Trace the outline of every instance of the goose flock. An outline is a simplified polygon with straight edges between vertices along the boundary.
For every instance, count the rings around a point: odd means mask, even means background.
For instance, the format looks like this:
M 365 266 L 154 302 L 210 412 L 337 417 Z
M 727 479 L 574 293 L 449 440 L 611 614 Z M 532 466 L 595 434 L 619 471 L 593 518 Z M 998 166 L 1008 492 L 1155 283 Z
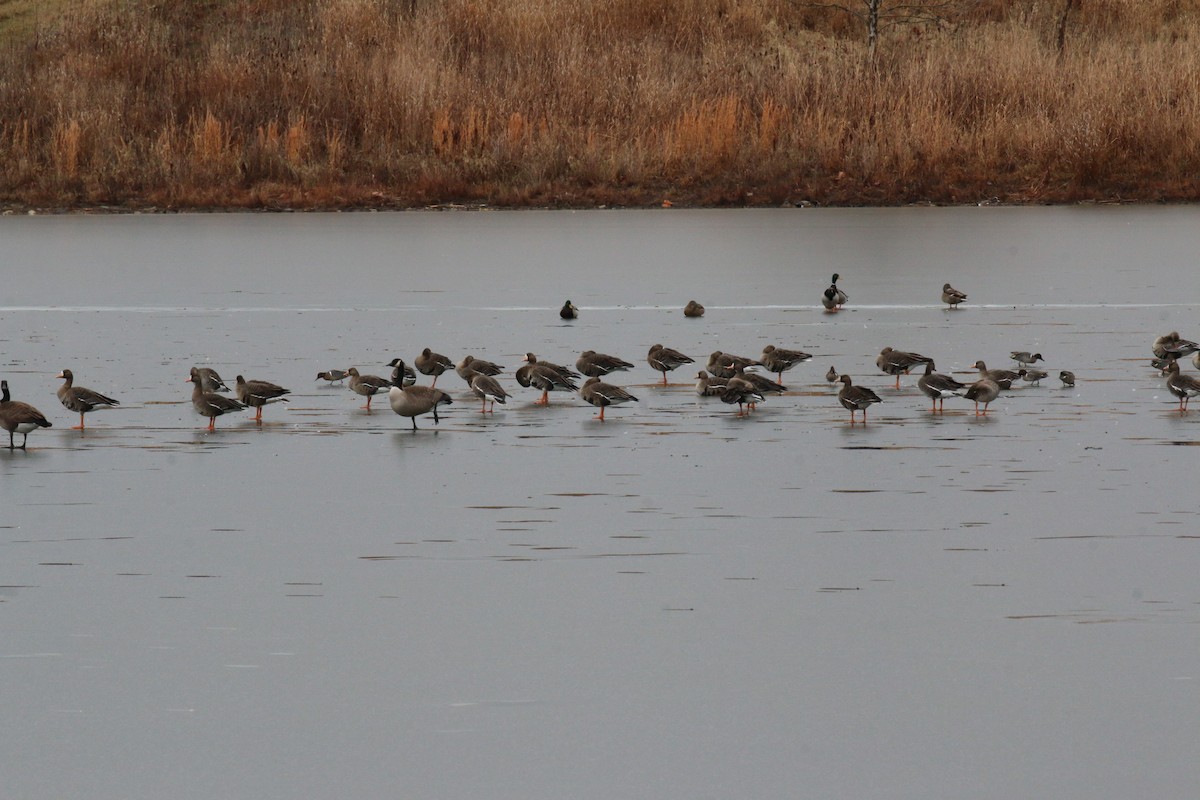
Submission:
M 480 404 L 480 414 L 493 413 L 496 402 L 504 405 L 512 396 L 502 382 L 504 366 L 467 354 L 457 361 L 425 347 L 413 360 L 412 367 L 398 357 L 387 364 L 392 370 L 388 377 L 361 373 L 357 367 L 319 371 L 315 379 L 346 386 L 364 399 L 367 412 L 376 394 L 384 394 L 396 415 L 409 418 L 413 430 L 417 430 L 417 416 L 432 415 L 435 424 L 440 423 L 439 408 L 454 402 L 450 393 L 437 387 L 438 378 L 447 372 L 457 373 Z M 958 398 L 973 402 L 976 416 L 987 416 L 990 404 L 1019 381 L 1035 386 L 1050 373 L 1033 365 L 1045 361 L 1041 352 L 1011 351 L 1015 369 L 989 368 L 983 360 L 975 361 L 976 379 L 967 383 L 937 371 L 933 358 L 887 346 L 880 351 L 875 364 L 884 375 L 895 377 L 894 388 L 899 389 L 901 377 L 921 368 L 916 387 L 931 400 L 931 413 L 941 413 L 946 399 Z M 715 397 L 738 406 L 738 416 L 752 413 L 767 396 L 784 394 L 783 374 L 814 357 L 803 351 L 768 344 L 756 359 L 715 350 L 695 378 L 695 393 L 701 397 Z M 596 418 L 603 421 L 607 407 L 638 402 L 638 398 L 622 387 L 606 380 L 611 374 L 634 369 L 633 362 L 588 349 L 580 354 L 573 368 L 543 360 L 527 352 L 513 376 L 518 385 L 541 393 L 534 405 L 549 405 L 552 392 L 571 393 L 600 410 Z M 217 417 L 254 408 L 256 423 L 261 424 L 264 407 L 274 403 L 288 403 L 291 390 L 272 382 L 237 377 L 231 389 L 211 367 L 193 367 L 186 381 L 193 384 L 191 400 L 195 413 L 208 419 L 208 430 L 215 430 Z M 1189 356 L 1200 370 L 1200 345 L 1173 331 L 1154 340 L 1152 364 L 1165 376 L 1167 388 L 1179 401 L 1178 412 L 1186 414 L 1189 400 L 1200 394 L 1200 378 L 1180 371 L 1178 359 Z M 0 428 L 9 433 L 9 449 L 25 449 L 29 432 L 53 425 L 34 405 L 11 398 L 8 381 L 0 381 Z M 830 366 L 824 377 L 855 426 L 859 413 L 865 426 L 869 407 L 883 401 L 877 393 Z M 73 372 L 65 368 L 56 377 L 63 381 L 56 394 L 64 408 L 80 415 L 77 429 L 84 430 L 86 414 L 96 409 L 119 406 L 120 400 L 76 384 Z M 661 376 L 661 385 L 668 386 L 668 373 L 696 361 L 678 350 L 656 343 L 648 351 L 645 362 Z M 847 293 L 837 286 L 840 276 L 836 273 L 819 299 L 829 313 L 837 313 L 849 300 Z M 953 310 L 965 301 L 967 295 L 946 283 L 940 297 Z M 558 312 L 562 319 L 578 319 L 579 309 L 568 299 Z M 684 308 L 686 318 L 703 317 L 704 307 L 692 299 Z M 1064 388 L 1075 387 L 1075 374 L 1062 369 L 1058 376 Z M 418 375 L 431 378 L 429 385 L 418 384 Z M 15 443 L 15 434 L 22 434 L 21 445 Z

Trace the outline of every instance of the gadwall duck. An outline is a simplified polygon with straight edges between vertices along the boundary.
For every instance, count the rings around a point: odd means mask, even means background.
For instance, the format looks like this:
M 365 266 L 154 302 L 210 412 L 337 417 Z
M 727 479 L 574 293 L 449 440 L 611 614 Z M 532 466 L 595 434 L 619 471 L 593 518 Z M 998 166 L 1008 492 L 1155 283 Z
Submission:
M 204 378 L 199 368 L 192 368 L 190 375 L 186 382 L 192 382 L 194 386 L 191 399 L 195 411 L 202 416 L 209 417 L 208 430 L 215 431 L 215 421 L 217 417 L 230 412 L 245 410 L 247 406 L 238 400 L 217 393 L 204 390 L 203 386 Z
M 399 358 L 394 358 L 384 366 L 394 369 L 398 364 L 404 364 L 403 371 L 403 381 L 405 385 L 412 385 L 416 383 L 416 372 L 412 366 L 406 364 Z M 386 382 L 386 388 L 390 388 L 391 381 L 380 378 Z
M 335 369 L 317 373 L 315 380 L 326 380 L 329 384 L 340 383 L 348 377 L 348 373 L 342 370 Z
M 414 365 L 418 371 L 425 375 L 434 377 L 431 386 L 436 387 L 437 378 L 449 369 L 453 369 L 455 365 L 449 358 L 442 354 L 433 352 L 427 346 L 414 360 Z
M 765 401 L 764 395 L 756 389 L 754 384 L 743 376 L 734 376 L 729 379 L 720 395 L 722 401 L 728 404 L 738 403 L 738 416 L 740 417 L 745 414 L 759 402 Z
M 561 319 L 568 320 L 572 320 L 578 318 L 578 309 L 568 298 L 558 313 Z
M 1031 368 L 1019 369 L 1018 373 L 1023 380 L 1033 385 L 1040 385 L 1040 380 L 1044 378 L 1048 377 L 1049 373 L 1045 371 Z
M 467 355 L 462 358 L 455 367 L 456 372 L 469 386 L 471 379 L 476 372 L 486 375 L 493 376 L 503 373 L 503 369 L 499 364 L 485 360 L 476 358 L 472 355 Z
M 707 366 L 708 371 L 717 377 L 728 379 L 733 377 L 739 369 L 744 370 L 753 366 L 763 366 L 760 361 L 715 350 L 710 356 Z
M 240 374 L 236 376 L 235 392 L 238 400 L 247 406 L 256 409 L 255 421 L 261 424 L 263 407 L 269 403 L 280 402 L 291 402 L 284 396 L 291 393 L 291 391 L 276 384 L 259 380 L 247 380 Z
M 1193 341 L 1183 339 L 1177 331 L 1172 331 L 1167 334 L 1157 337 L 1152 344 L 1152 351 L 1155 356 L 1161 358 L 1187 356 L 1200 350 L 1200 345 Z
M 662 372 L 662 385 L 667 386 L 667 372 L 672 371 L 685 364 L 694 363 L 694 360 L 678 351 L 656 343 L 648 350 L 647 362 L 653 369 Z
M 705 312 L 704 306 L 694 300 L 690 300 L 683 309 L 684 316 L 690 318 L 698 318 L 703 316 Z
M 978 370 L 981 379 L 986 378 L 995 382 L 1001 390 L 1007 391 L 1011 389 L 1012 382 L 1020 377 L 1018 372 L 1004 369 L 988 369 L 982 360 L 978 360 L 972 367 Z
M 851 413 L 851 424 L 855 425 L 855 411 L 862 411 L 864 426 L 867 421 L 867 410 L 871 405 L 882 402 L 881 398 L 869 388 L 853 385 L 851 376 L 843 374 L 840 378 L 843 385 L 838 395 L 838 399 L 841 405 Z
M 962 396 L 967 399 L 975 402 L 975 416 L 986 416 L 990 402 L 994 401 L 999 395 L 1002 386 L 996 381 L 987 377 L 981 377 L 980 379 L 969 385 Z M 984 405 L 983 411 L 980 413 L 979 405 L 982 401 Z
M 760 360 L 764 368 L 777 375 L 778 383 L 782 383 L 782 373 L 791 369 L 798 364 L 811 359 L 812 355 L 802 351 L 780 348 L 773 345 L 766 345 L 763 350 Z
M 848 295 L 836 285 L 841 275 L 834 273 L 832 276 L 831 285 L 824 291 L 821 302 L 825 309 L 832 311 L 837 311 L 845 304 L 848 299 Z
M 505 405 L 509 395 L 495 378 L 481 373 L 474 373 L 470 385 L 471 391 L 482 400 L 481 413 L 494 413 L 494 404 L 498 402 Z M 491 407 L 487 407 L 490 401 Z
M 933 360 L 918 353 L 895 350 L 890 346 L 882 349 L 876 360 L 877 367 L 886 374 L 896 376 L 895 388 L 900 389 L 900 375 L 909 373 L 912 368 L 920 364 L 929 363 Z
M 0 381 L 0 428 L 8 432 L 10 436 L 9 450 L 17 449 L 14 440 L 14 434 L 20 432 L 23 436 L 23 442 L 19 449 L 26 450 L 27 434 L 38 428 L 52 427 L 52 423 L 47 420 L 42 413 L 29 404 L 11 399 L 7 381 Z
M 1020 367 L 1026 367 L 1038 361 L 1044 361 L 1041 353 L 1031 353 L 1027 351 L 1013 351 L 1010 355 L 1013 360 L 1017 362 Z
M 440 422 L 437 407 L 444 404 L 452 404 L 453 400 L 448 393 L 430 386 L 416 385 L 405 385 L 404 374 L 404 363 L 401 359 L 393 370 L 391 385 L 388 391 L 388 399 L 392 409 L 398 415 L 411 418 L 412 430 L 417 431 L 416 416 L 432 413 L 436 425 Z
M 198 374 L 201 381 L 200 385 L 203 391 L 208 392 L 228 392 L 229 388 L 214 369 L 206 367 L 196 367 Z
M 947 303 L 951 309 L 957 308 L 960 303 L 964 302 L 967 298 L 967 294 L 952 287 L 950 283 L 945 283 L 943 287 L 941 296 L 942 302 Z
M 382 377 L 373 375 L 362 375 L 356 367 L 352 367 L 347 370 L 349 378 L 349 388 L 354 392 L 367 398 L 367 402 L 364 408 L 369 412 L 371 408 L 371 402 L 374 395 L 391 387 L 392 382 Z
M 933 406 L 930 412 L 936 412 L 944 409 L 944 401 L 947 397 L 961 396 L 967 386 L 948 375 L 934 372 L 935 366 L 933 362 L 927 362 L 924 374 L 918 379 L 918 387 L 925 395 L 931 398 Z
M 1181 373 L 1177 360 L 1172 359 L 1168 366 L 1166 383 L 1170 392 L 1179 399 L 1179 410 L 1181 414 L 1186 412 L 1190 398 L 1200 393 L 1200 380 L 1191 375 Z
M 722 395 L 728 386 L 724 380 L 710 375 L 707 371 L 698 371 L 695 387 L 696 394 L 702 397 Z
M 604 421 L 606 407 L 619 405 L 629 402 L 638 402 L 638 399 L 623 388 L 601 381 L 600 377 L 592 376 L 579 388 L 579 395 L 583 400 L 600 409 L 599 420 Z
M 631 370 L 635 365 L 617 357 L 591 350 L 587 350 L 582 353 L 575 363 L 575 367 L 582 375 L 590 377 L 603 377 L 613 372 Z
M 1059 376 L 1063 387 L 1070 388 L 1075 386 L 1075 376 L 1073 372 L 1066 370 L 1061 370 Z
M 96 408 L 103 407 L 110 407 L 119 405 L 119 401 L 84 387 L 74 386 L 73 381 L 73 372 L 69 369 L 64 369 L 56 377 L 65 380 L 56 393 L 63 406 L 72 411 L 79 413 L 80 417 L 80 425 L 73 429 L 83 430 L 85 426 L 84 415 Z

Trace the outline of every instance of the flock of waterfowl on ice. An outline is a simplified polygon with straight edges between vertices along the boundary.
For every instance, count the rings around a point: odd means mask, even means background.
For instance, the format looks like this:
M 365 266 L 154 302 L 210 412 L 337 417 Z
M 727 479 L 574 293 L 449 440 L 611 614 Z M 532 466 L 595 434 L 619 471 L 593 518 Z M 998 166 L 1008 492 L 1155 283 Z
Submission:
M 353 392 L 366 398 L 367 411 L 375 394 L 385 394 L 394 413 L 410 419 L 416 431 L 416 417 L 429 414 L 439 423 L 438 407 L 453 403 L 450 393 L 436 387 L 438 377 L 451 370 L 457 373 L 481 402 L 481 413 L 489 413 L 511 397 L 498 378 L 504 367 L 469 354 L 457 362 L 426 347 L 410 366 L 400 359 L 390 361 L 390 378 L 360 373 L 357 368 L 319 372 L 316 379 L 336 383 L 346 382 Z M 933 358 L 885 346 L 876 359 L 876 366 L 900 385 L 900 376 L 924 367 L 916 385 L 932 402 L 932 412 L 939 413 L 947 397 L 974 401 L 976 416 L 986 416 L 990 403 L 1019 380 L 1035 385 L 1049 374 L 1032 366 L 1043 359 L 1040 353 L 1012 351 L 1017 369 L 991 369 L 981 360 L 974 363 L 979 378 L 967 384 L 935 371 Z M 716 351 L 697 375 L 695 393 L 737 405 L 739 417 L 753 410 L 768 394 L 783 394 L 782 373 L 812 358 L 810 353 L 768 345 L 757 359 Z M 528 352 L 513 377 L 520 386 L 542 392 L 534 404 L 549 405 L 550 392 L 572 392 L 599 410 L 598 420 L 605 420 L 605 408 L 639 401 L 629 391 L 604 379 L 612 373 L 631 370 L 634 363 L 588 349 L 576 360 L 574 369 L 539 359 Z M 255 421 L 261 423 L 264 406 L 286 401 L 291 390 L 270 382 L 236 377 L 233 397 L 222 393 L 231 391 L 213 368 L 193 367 L 187 380 L 193 384 L 191 400 L 195 413 L 208 418 L 208 430 L 214 430 L 217 416 L 255 408 Z M 1180 372 L 1178 359 L 1190 355 L 1200 370 L 1200 345 L 1172 332 L 1154 340 L 1152 364 L 1165 375 L 1167 388 L 1179 401 L 1179 413 L 1186 413 L 1189 399 L 1200 394 L 1200 378 Z M 25 449 L 28 433 L 53 424 L 31 404 L 11 399 L 8 381 L 0 381 L 0 427 L 9 433 L 9 449 Z M 80 415 L 78 429 L 84 429 L 86 414 L 95 409 L 119 405 L 119 400 L 75 384 L 72 372 L 66 368 L 55 377 L 64 380 L 56 394 L 64 407 Z M 825 377 L 831 386 L 841 385 L 836 398 L 849 413 L 851 426 L 860 412 L 865 426 L 869 407 L 883 400 L 873 391 L 830 367 Z M 662 384 L 667 386 L 667 374 L 695 360 L 676 350 L 656 343 L 647 353 L 647 364 L 662 375 Z M 837 283 L 840 276 L 835 274 L 820 300 L 827 312 L 838 312 L 849 299 Z M 940 297 L 953 310 L 966 301 L 967 295 L 946 283 Z M 563 320 L 577 319 L 579 309 L 568 299 L 558 313 Z M 705 307 L 691 300 L 682 311 L 687 318 L 703 317 Z M 1074 387 L 1075 375 L 1065 369 L 1058 374 L 1064 387 Z M 429 385 L 417 385 L 417 373 L 433 378 Z M 776 376 L 775 380 L 755 372 L 759 367 Z M 19 432 L 24 437 L 18 447 L 13 436 Z

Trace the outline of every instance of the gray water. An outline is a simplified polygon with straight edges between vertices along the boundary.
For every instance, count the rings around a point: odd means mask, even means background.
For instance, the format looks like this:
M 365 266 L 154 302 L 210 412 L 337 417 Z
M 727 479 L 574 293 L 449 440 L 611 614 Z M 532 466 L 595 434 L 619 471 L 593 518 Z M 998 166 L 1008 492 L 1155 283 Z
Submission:
M 0 782 L 9 798 L 595 798 L 1189 798 L 1200 792 L 1200 582 L 1200 534 L 1190 487 L 1200 410 L 1182 416 L 1148 361 L 1151 339 L 1172 329 L 1200 338 L 1200 219 L 1193 208 L 965 209 L 347 214 L 0 218 L 0 375 L 55 423 L 30 435 L 28 452 L 0 450 Z M 378 397 L 369 415 L 356 394 L 312 379 L 318 370 L 354 366 L 376 374 L 427 346 L 457 359 L 469 352 L 504 364 L 512 401 L 485 417 L 456 374 L 439 379 L 455 403 L 415 432 Z M 932 416 L 912 374 L 897 389 L 873 364 L 883 345 L 922 352 L 965 381 L 976 358 L 1007 368 L 1009 350 L 1040 350 L 1052 378 L 1005 393 L 982 418 L 963 400 Z M 526 351 L 569 364 L 586 348 L 612 353 L 638 365 L 613 377 L 641 399 L 605 414 L 563 394 L 542 409 L 510 377 Z M 767 343 L 808 350 L 815 358 L 783 376 L 790 390 L 749 414 L 692 393 L 692 378 L 713 349 L 756 356 Z M 189 402 L 193 364 L 290 386 L 291 404 L 219 419 L 211 435 Z M 53 396 L 61 368 L 123 404 L 90 414 L 85 432 Z M 854 427 L 822 376 L 831 364 L 884 398 Z M 699 361 L 663 387 L 643 359 L 657 341 Z M 842 313 L 824 314 L 817 302 L 833 271 L 851 299 Z M 946 280 L 970 294 L 958 312 L 938 302 Z M 709 307 L 704 319 L 686 320 L 679 309 L 692 297 Z M 567 297 L 582 309 L 574 323 L 556 316 Z M 1058 369 L 1076 372 L 1077 388 L 1059 387 Z

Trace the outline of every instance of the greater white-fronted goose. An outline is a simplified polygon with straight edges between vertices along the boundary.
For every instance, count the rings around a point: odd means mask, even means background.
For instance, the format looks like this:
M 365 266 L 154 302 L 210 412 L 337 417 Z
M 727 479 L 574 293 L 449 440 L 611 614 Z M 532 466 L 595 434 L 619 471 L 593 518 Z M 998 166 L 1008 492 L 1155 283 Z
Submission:
M 955 309 L 959 304 L 967 299 L 967 295 L 959 290 L 953 288 L 950 283 L 945 283 L 943 287 L 941 296 L 942 302 L 947 303 L 951 309 Z
M 1075 376 L 1073 372 L 1066 370 L 1061 370 L 1059 376 L 1063 387 L 1070 388 L 1075 386 Z
M 1002 386 L 996 381 L 985 376 L 968 386 L 962 396 L 967 399 L 975 402 L 975 416 L 986 416 L 988 412 L 988 407 L 999 395 Z M 981 402 L 985 405 L 981 413 L 979 408 Z
M 565 302 L 559 312 L 560 318 L 567 320 L 572 320 L 578 318 L 578 309 L 568 298 Z
M 97 407 L 110 407 L 119 405 L 119 401 L 89 389 L 73 385 L 73 372 L 69 369 L 64 369 L 56 377 L 65 380 L 57 391 L 57 395 L 63 406 L 69 410 L 79 413 L 80 417 L 80 425 L 73 429 L 83 430 L 85 426 L 84 415 Z
M 1179 399 L 1179 410 L 1181 414 L 1186 412 L 1190 398 L 1200 393 L 1200 380 L 1191 375 L 1181 373 L 1177 359 L 1171 359 L 1168 365 L 1166 383 L 1170 392 Z
M 621 387 L 604 382 L 598 377 L 592 376 L 580 387 L 579 392 L 582 399 L 592 405 L 600 409 L 599 420 L 604 421 L 606 407 L 619 405 L 629 402 L 639 402 L 637 398 Z
M 542 397 L 533 404 L 538 405 L 549 405 L 549 392 L 574 392 L 578 390 L 578 386 L 572 378 L 551 366 L 538 361 L 519 370 L 518 382 L 525 386 L 542 391 Z
M 587 350 L 582 352 L 575 365 L 576 369 L 584 376 L 601 378 L 613 372 L 630 370 L 634 367 L 632 363 L 611 355 L 597 352 L 593 350 Z
M 935 366 L 933 362 L 927 362 L 925 371 L 918 381 L 918 386 L 925 395 L 931 398 L 933 406 L 930 413 L 935 413 L 940 410 L 944 410 L 944 399 L 953 396 L 961 396 L 967 386 L 948 375 L 934 372 Z
M 452 398 L 445 392 L 429 386 L 404 384 L 404 361 L 399 361 L 393 370 L 391 387 L 388 391 L 388 398 L 393 411 L 397 414 L 411 419 L 413 431 L 417 431 L 416 416 L 432 413 L 436 424 L 440 422 L 437 407 L 443 404 L 452 404 Z
M 369 412 L 371 408 L 372 397 L 379 392 L 388 390 L 391 386 L 392 382 L 380 376 L 370 375 L 362 375 L 356 367 L 352 367 L 347 370 L 349 378 L 349 388 L 354 392 L 367 398 L 367 402 L 364 408 Z M 402 370 L 401 375 L 404 381 L 404 374 Z
M 870 405 L 883 402 L 881 398 L 869 388 L 853 385 L 851 376 L 843 374 L 840 379 L 843 385 L 838 395 L 839 403 L 851 413 L 851 424 L 855 425 L 855 411 L 861 411 L 863 415 L 863 424 L 867 423 L 867 410 Z
M 1172 331 L 1167 334 L 1157 337 L 1152 346 L 1152 352 L 1158 358 L 1181 357 L 1200 351 L 1200 344 L 1190 340 L 1183 339 L 1177 331 Z
M 218 392 L 229 391 L 229 387 L 225 384 L 215 369 L 204 367 L 196 367 L 201 381 L 200 385 L 203 391 L 208 392 Z
M 1040 385 L 1040 380 L 1047 377 L 1049 373 L 1045 371 L 1031 368 L 1017 370 L 1023 380 L 1033 385 Z
M 698 318 L 703 316 L 705 312 L 704 306 L 694 300 L 689 300 L 683 310 L 684 316 L 690 318 Z
M 1026 367 L 1038 361 L 1044 361 L 1041 353 L 1031 353 L 1027 351 L 1013 351 L 1010 355 L 1013 360 L 1017 362 L 1020 367 Z
M 405 364 L 403 368 L 403 383 L 406 385 L 412 385 L 416 383 L 416 372 L 412 366 Z M 397 365 L 405 363 L 399 358 L 394 358 L 384 366 L 386 366 L 394 369 Z M 389 389 L 391 385 L 390 381 L 385 381 Z
M 787 387 L 764 376 L 751 372 L 746 372 L 740 365 L 736 370 L 734 376 L 729 379 L 729 384 L 739 380 L 748 382 L 758 394 L 764 396 L 771 393 L 779 395 L 786 391 Z M 757 401 L 749 403 L 751 411 L 756 408 Z
M 431 386 L 436 387 L 437 378 L 449 369 L 453 369 L 455 365 L 447 356 L 434 352 L 426 346 L 414 360 L 414 365 L 418 371 L 425 375 L 432 376 L 433 380 Z
M 1019 378 L 1019 373 L 1014 371 L 1002 369 L 988 369 L 983 361 L 979 360 L 972 366 L 979 371 L 980 378 L 986 378 L 995 382 L 1001 390 L 1007 390 L 1011 389 L 1012 382 Z
M 710 356 L 706 367 L 710 373 L 718 377 L 727 379 L 731 378 L 740 370 L 744 370 L 753 366 L 763 366 L 760 361 L 715 350 Z
M 827 311 L 838 311 L 848 301 L 848 295 L 836 285 L 841 275 L 834 273 L 831 280 L 831 284 L 824 292 L 822 298 L 822 304 Z
M 724 389 L 720 395 L 722 401 L 728 404 L 738 403 L 738 416 L 742 417 L 747 412 L 744 408 L 752 408 L 759 402 L 765 401 L 764 395 L 756 389 L 754 384 L 747 380 L 744 373 L 730 378 L 725 385 Z
M 500 365 L 483 359 L 476 358 L 472 355 L 465 355 L 455 367 L 455 371 L 469 386 L 472 378 L 475 373 L 493 376 L 500 374 L 504 371 Z
M 192 368 L 190 375 L 186 382 L 193 382 L 192 401 L 193 407 L 198 414 L 209 418 L 208 431 L 215 431 L 215 419 L 224 414 L 245 409 L 246 405 L 235 399 L 213 392 L 205 391 L 203 387 L 203 376 L 198 368 Z
M 647 362 L 652 368 L 662 373 L 662 385 L 667 386 L 667 372 L 672 371 L 685 364 L 694 363 L 694 360 L 678 351 L 656 343 L 648 350 Z
M 235 393 L 239 401 L 248 406 L 256 409 L 255 421 L 260 424 L 262 420 L 262 410 L 265 405 L 276 402 L 290 402 L 284 395 L 291 394 L 290 390 L 270 382 L 258 380 L 247 380 L 240 374 L 236 376 Z
M 782 373 L 792 368 L 798 364 L 811 359 L 812 355 L 802 351 L 780 348 L 773 345 L 768 345 L 764 347 L 760 361 L 764 367 L 770 372 L 777 374 L 778 382 L 782 384 Z
M 929 363 L 933 360 L 918 353 L 895 350 L 889 346 L 882 349 L 877 359 L 876 363 L 880 370 L 889 375 L 894 375 L 896 379 L 895 389 L 900 389 L 900 374 L 909 374 L 911 369 L 919 364 Z
M 348 373 L 342 370 L 336 369 L 317 373 L 315 380 L 325 380 L 330 384 L 339 383 L 348 377 Z
M 706 371 L 700 371 L 697 375 L 697 380 L 695 386 L 696 394 L 702 397 L 711 396 L 718 396 L 724 393 L 727 386 L 726 381 L 712 376 Z
M 42 413 L 28 403 L 11 399 L 7 380 L 0 382 L 0 428 L 8 432 L 10 436 L 9 450 L 16 449 L 14 438 L 14 433 L 23 433 L 23 442 L 19 449 L 26 450 L 28 433 L 39 428 L 52 427 L 52 423 L 48 421 Z
M 839 380 L 839 375 L 834 366 L 832 364 L 825 375 L 825 380 L 832 385 L 837 383 Z
M 498 402 L 505 405 L 509 395 L 495 378 L 481 373 L 476 373 L 472 376 L 471 385 L 471 391 L 482 400 L 481 414 L 485 413 L 494 412 L 494 404 Z M 491 408 L 487 407 L 490 401 Z

